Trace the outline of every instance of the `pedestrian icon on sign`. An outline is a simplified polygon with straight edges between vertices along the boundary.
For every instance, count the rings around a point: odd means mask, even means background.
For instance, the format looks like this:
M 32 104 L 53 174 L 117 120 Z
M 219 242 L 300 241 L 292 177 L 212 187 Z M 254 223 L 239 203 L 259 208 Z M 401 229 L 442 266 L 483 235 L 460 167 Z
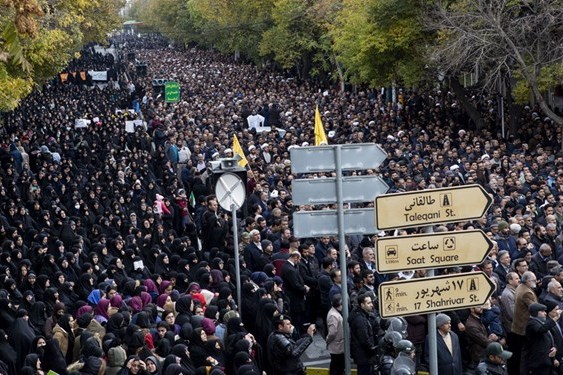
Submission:
M 392 300 L 393 298 L 392 292 L 392 288 L 388 288 L 386 294 L 386 300 Z

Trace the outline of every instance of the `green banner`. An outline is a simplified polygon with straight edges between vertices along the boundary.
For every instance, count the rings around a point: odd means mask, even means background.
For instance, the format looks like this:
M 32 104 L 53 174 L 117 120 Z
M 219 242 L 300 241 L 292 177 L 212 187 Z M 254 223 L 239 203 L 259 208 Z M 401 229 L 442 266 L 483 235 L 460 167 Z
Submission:
M 169 81 L 165 83 L 165 102 L 175 103 L 180 101 L 180 87 L 178 82 L 174 81 Z

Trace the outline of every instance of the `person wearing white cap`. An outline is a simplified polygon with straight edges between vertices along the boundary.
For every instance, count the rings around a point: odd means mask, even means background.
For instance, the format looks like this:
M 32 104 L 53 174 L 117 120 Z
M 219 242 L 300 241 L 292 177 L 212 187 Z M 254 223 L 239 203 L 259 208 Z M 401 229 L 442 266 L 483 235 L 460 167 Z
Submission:
M 460 166 L 457 164 L 452 164 L 449 169 L 453 173 L 454 177 L 458 177 L 463 184 L 465 183 L 465 178 L 463 174 L 463 173 L 460 172 Z
M 451 318 L 445 314 L 441 313 L 436 315 L 436 326 L 437 330 L 436 334 L 437 342 L 437 352 L 438 374 L 443 375 L 457 375 L 463 373 L 461 350 L 457 334 L 451 330 Z M 425 345 L 425 362 L 429 364 L 429 339 L 427 335 Z
M 270 148 L 268 143 L 263 143 L 261 146 L 260 157 L 267 163 L 265 164 L 270 164 L 272 161 L 272 156 L 270 152 Z

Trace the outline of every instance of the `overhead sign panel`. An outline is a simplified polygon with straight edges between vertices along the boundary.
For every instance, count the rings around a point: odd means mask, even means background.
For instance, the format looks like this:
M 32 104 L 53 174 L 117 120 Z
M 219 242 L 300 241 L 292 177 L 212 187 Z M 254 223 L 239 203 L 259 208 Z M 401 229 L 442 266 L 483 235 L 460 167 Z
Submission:
M 293 203 L 298 205 L 305 204 L 331 204 L 337 202 L 336 182 L 336 178 L 313 178 L 311 179 L 297 179 L 292 181 L 292 197 Z M 378 195 L 386 193 L 389 187 L 379 176 L 352 176 L 342 178 L 342 197 L 343 203 L 362 202 L 373 201 Z
M 476 264 L 483 262 L 494 245 L 482 230 L 469 230 L 463 231 L 427 234 L 379 238 L 376 242 L 376 265 L 378 272 L 383 273 L 399 272 L 405 270 L 427 269 Z
M 381 147 L 374 143 L 366 143 L 364 144 L 353 144 L 333 145 L 319 146 L 297 147 L 291 149 L 291 165 L 292 173 L 304 173 L 327 172 L 336 170 L 335 147 L 341 147 L 341 170 L 356 170 L 376 168 L 386 159 L 387 154 Z
M 317 211 L 298 211 L 293 214 L 294 235 L 298 237 L 317 237 L 338 235 L 337 210 L 319 210 Z M 344 210 L 344 230 L 345 234 L 373 234 L 378 232 L 374 225 L 373 207 L 366 209 L 352 209 Z
M 379 310 L 382 317 L 387 318 L 398 316 L 416 315 L 434 312 L 454 310 L 483 305 L 495 290 L 495 284 L 482 272 L 472 272 L 459 274 L 381 283 L 379 287 Z
M 376 227 L 382 230 L 431 225 L 431 224 L 455 222 L 480 218 L 484 215 L 494 200 L 479 184 L 461 186 L 384 195 L 378 196 L 375 200 Z

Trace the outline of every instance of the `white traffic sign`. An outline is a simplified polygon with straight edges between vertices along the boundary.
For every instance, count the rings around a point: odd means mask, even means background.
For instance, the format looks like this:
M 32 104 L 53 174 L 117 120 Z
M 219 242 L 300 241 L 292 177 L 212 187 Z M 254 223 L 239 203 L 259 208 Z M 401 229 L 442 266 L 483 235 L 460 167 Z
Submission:
M 484 272 L 471 272 L 452 275 L 386 282 L 381 283 L 379 287 L 379 310 L 382 317 L 387 318 L 398 316 L 416 315 L 435 312 L 454 310 L 483 305 L 493 293 L 496 286 Z
M 376 242 L 376 266 L 379 273 L 389 273 L 407 270 L 441 268 L 456 266 L 476 264 L 483 262 L 494 245 L 482 230 L 469 230 L 451 232 L 378 238 Z
M 332 236 L 338 234 L 338 219 L 336 210 L 318 210 L 314 211 L 298 211 L 293 213 L 293 218 L 294 232 L 295 236 L 307 238 L 312 237 Z M 345 234 L 373 234 L 378 232 L 374 225 L 374 221 L 373 208 L 365 209 L 350 209 L 344 210 L 344 227 L 343 229 Z
M 331 204 L 337 202 L 336 182 L 336 178 L 312 178 L 310 179 L 296 179 L 292 181 L 292 197 L 293 203 L 298 205 L 305 204 Z M 378 176 L 351 176 L 342 178 L 342 199 L 343 203 L 363 202 L 373 201 L 377 196 L 386 193 L 389 188 L 385 181 Z
M 431 225 L 431 224 L 456 222 L 480 218 L 484 215 L 494 200 L 479 184 L 452 187 L 383 195 L 378 196 L 375 200 L 376 227 L 382 230 Z
M 228 172 L 221 174 L 217 181 L 215 188 L 215 194 L 221 207 L 230 212 L 234 206 L 235 209 L 239 209 L 244 203 L 246 196 L 245 192 L 246 190 L 241 178 L 236 174 Z
M 363 170 L 372 168 L 376 168 L 386 159 L 387 154 L 381 147 L 374 143 L 360 143 L 358 144 L 349 144 L 331 145 L 300 147 L 295 147 L 290 150 L 292 173 L 301 173 L 328 172 L 333 171 L 337 168 L 335 157 L 335 147 L 341 148 L 341 170 Z

